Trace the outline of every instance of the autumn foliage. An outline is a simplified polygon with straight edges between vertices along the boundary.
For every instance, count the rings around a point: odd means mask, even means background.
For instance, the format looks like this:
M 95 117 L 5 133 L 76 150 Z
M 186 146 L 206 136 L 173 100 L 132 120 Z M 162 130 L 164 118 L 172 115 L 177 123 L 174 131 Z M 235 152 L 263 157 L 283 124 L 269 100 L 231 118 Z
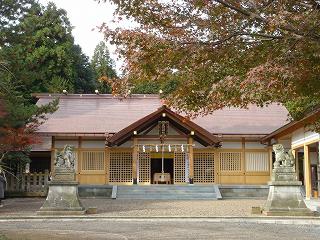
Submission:
M 119 26 L 115 28 L 111 28 L 105 24 L 101 26 L 107 40 L 116 45 L 119 56 L 125 60 L 122 89 L 116 88 L 120 92 L 128 92 L 137 82 L 146 81 L 160 82 L 177 81 L 175 88 L 164 92 L 164 97 L 169 105 L 194 114 L 206 114 L 226 106 L 244 107 L 252 103 L 260 106 L 273 102 L 285 103 L 294 119 L 301 118 L 304 114 L 318 107 L 320 102 L 320 5 L 319 1 L 309 0 L 285 0 L 281 1 L 259 0 L 189 0 L 173 1 L 151 0 L 112 0 L 117 8 L 115 15 L 115 21 Z M 123 19 L 136 22 L 131 28 L 122 25 Z
M 36 135 L 36 131 L 41 124 L 47 119 L 47 114 L 54 112 L 57 108 L 58 100 L 54 100 L 52 103 L 39 107 L 30 103 L 24 98 L 22 93 L 19 92 L 10 80 L 3 80 L 0 84 L 0 103 L 1 101 L 0 110 L 0 170 L 3 169 L 3 162 L 7 159 L 13 159 L 18 158 L 17 161 L 22 160 L 28 160 L 28 155 L 31 149 L 31 145 L 34 144 L 40 143 L 40 138 Z
M 32 132 L 26 127 L 15 128 L 7 127 L 1 127 L 0 130 L 0 136 L 1 134 L 0 142 L 1 152 L 18 151 L 23 151 L 27 149 L 33 144 L 35 144 L 40 143 L 40 139 Z

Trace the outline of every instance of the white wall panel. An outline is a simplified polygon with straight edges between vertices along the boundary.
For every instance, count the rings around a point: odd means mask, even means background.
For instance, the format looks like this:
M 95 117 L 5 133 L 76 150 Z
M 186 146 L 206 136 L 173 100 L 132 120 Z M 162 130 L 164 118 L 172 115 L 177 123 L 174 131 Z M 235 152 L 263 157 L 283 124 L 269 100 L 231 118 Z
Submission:
M 303 144 L 304 140 L 304 130 L 305 129 L 301 128 L 297 130 L 292 133 L 292 145 L 298 145 Z
M 306 130 L 304 140 L 305 142 L 309 142 L 319 140 L 319 134 L 315 132 L 307 131 Z
M 265 149 L 266 147 L 266 145 L 264 145 L 259 142 L 246 142 L 245 144 L 245 148 L 248 149 Z
M 78 148 L 78 140 L 56 140 L 55 143 L 55 147 L 58 148 L 62 148 L 66 145 L 70 145 L 76 148 Z
M 129 140 L 131 141 L 128 141 L 119 146 L 119 147 L 124 148 L 132 148 L 133 146 L 133 141 Z
M 246 164 L 246 171 L 251 172 L 268 172 L 269 170 L 269 156 L 267 152 L 246 152 L 245 156 Z
M 317 133 L 305 130 L 304 128 L 301 128 L 293 132 L 292 137 L 292 147 L 298 146 L 307 143 L 307 144 L 311 142 L 318 141 L 320 140 L 320 135 Z
M 194 141 L 194 146 L 195 144 L 194 148 L 205 148 L 205 146 L 204 146 L 200 143 L 196 141 Z
M 222 147 L 220 148 L 225 149 L 241 149 L 242 147 L 242 142 L 222 142 Z
M 105 147 L 105 141 L 103 140 L 83 140 L 82 143 L 82 148 L 100 148 L 104 149 Z
M 278 143 L 283 145 L 286 150 L 292 149 L 291 148 L 291 141 L 289 140 L 279 140 Z

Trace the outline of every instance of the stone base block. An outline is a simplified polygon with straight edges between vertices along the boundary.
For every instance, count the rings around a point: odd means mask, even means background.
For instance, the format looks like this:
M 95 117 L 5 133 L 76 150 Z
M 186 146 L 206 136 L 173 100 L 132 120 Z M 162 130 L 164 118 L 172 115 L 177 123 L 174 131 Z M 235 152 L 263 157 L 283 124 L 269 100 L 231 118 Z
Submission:
M 97 207 L 89 207 L 86 209 L 86 213 L 89 214 L 97 214 L 98 210 Z
M 290 182 L 297 182 L 297 175 L 295 171 L 295 167 L 275 167 L 277 168 L 273 169 L 271 180 L 275 182 L 283 181 Z
M 73 169 L 58 168 L 57 167 L 53 173 L 53 177 L 54 181 L 70 182 L 75 181 L 75 173 Z
M 261 207 L 252 207 L 251 212 L 251 214 L 259 214 L 260 215 L 262 211 L 261 212 Z
M 292 182 L 279 181 L 275 182 L 269 182 L 269 193 L 268 197 L 267 202 L 263 210 L 263 214 L 270 216 L 314 216 L 314 212 L 307 208 L 300 191 L 301 182 L 296 181 Z
M 273 210 L 271 211 L 263 211 L 262 213 L 267 216 L 316 216 L 316 213 L 311 211 L 312 210 L 306 211 L 299 211 L 295 210 L 289 211 L 279 211 Z
M 78 183 L 74 182 L 54 182 L 49 185 L 49 189 L 47 197 L 43 205 L 37 213 L 37 214 L 42 215 L 80 215 L 85 213 L 85 209 L 82 205 L 79 199 L 78 192 Z
M 63 216 L 67 215 L 68 216 L 78 215 L 82 215 L 86 214 L 86 210 L 78 211 L 74 211 L 66 210 L 68 211 L 59 210 L 55 210 L 51 211 L 39 210 L 41 211 L 37 211 L 37 215 L 46 216 L 59 216 L 63 215 Z

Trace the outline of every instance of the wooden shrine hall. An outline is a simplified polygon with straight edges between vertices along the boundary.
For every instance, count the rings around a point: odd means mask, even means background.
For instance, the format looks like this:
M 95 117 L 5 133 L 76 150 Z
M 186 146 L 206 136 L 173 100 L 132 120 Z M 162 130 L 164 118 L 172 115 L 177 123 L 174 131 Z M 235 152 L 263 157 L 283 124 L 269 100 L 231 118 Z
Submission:
M 263 108 L 251 105 L 248 109 L 226 108 L 216 111 L 212 114 L 191 119 L 174 111 L 163 105 L 158 95 L 134 95 L 124 99 L 120 99 L 107 94 L 69 94 L 65 95 L 35 94 L 38 99 L 37 105 L 45 104 L 59 97 L 59 109 L 51 115 L 38 131 L 43 141 L 32 149 L 32 162 L 30 166 L 30 171 L 54 171 L 54 161 L 57 151 L 61 151 L 65 145 L 73 145 L 77 160 L 76 164 L 77 180 L 82 184 L 139 185 L 154 184 L 265 184 L 269 181 L 272 167 L 272 149 L 270 144 L 262 144 L 260 140 L 287 123 L 288 113 L 284 106 L 273 104 Z M 289 150 L 290 140 L 279 140 Z

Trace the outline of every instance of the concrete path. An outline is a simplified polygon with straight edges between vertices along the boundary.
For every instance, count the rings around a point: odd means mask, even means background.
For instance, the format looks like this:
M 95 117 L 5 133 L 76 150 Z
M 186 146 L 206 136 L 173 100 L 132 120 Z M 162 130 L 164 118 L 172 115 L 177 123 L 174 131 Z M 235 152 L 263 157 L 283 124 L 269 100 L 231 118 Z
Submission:
M 110 239 L 114 240 L 123 239 L 146 239 L 150 240 L 165 239 L 196 239 L 198 240 L 213 239 L 217 240 L 222 239 L 236 239 L 240 240 L 245 239 L 253 239 L 257 240 L 274 239 L 280 240 L 287 239 L 291 240 L 296 239 L 302 240 L 309 239 L 319 239 L 320 233 L 320 226 L 304 225 L 263 224 L 249 223 L 223 223 L 193 219 L 194 220 L 176 219 L 144 219 L 119 220 L 113 219 L 106 219 L 90 220 L 86 219 L 80 220 L 38 220 L 14 221 L 1 221 L 0 228 L 0 234 L 12 240 L 20 239 L 27 240 L 46 240 L 51 239 L 64 240 L 68 239 L 72 240 L 91 239 Z

